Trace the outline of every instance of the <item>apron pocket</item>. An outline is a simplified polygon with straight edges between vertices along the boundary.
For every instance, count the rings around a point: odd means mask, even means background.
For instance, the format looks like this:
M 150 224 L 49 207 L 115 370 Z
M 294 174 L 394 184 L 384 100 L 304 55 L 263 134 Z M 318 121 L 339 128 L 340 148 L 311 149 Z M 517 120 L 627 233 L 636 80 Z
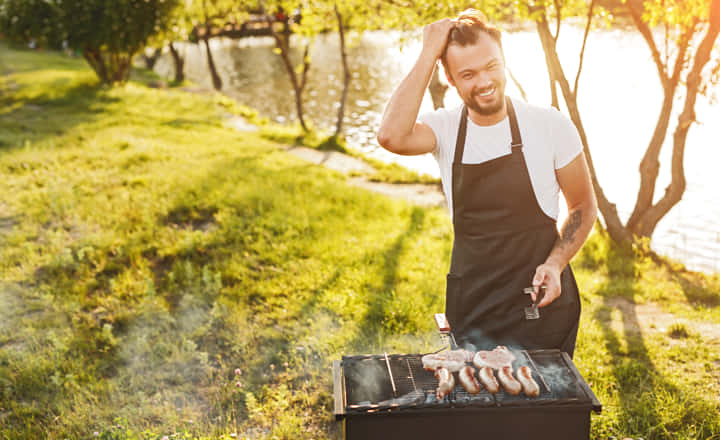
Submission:
M 460 325 L 458 313 L 458 307 L 460 299 L 461 283 L 462 277 L 456 274 L 450 273 L 447 275 L 446 288 L 446 309 L 445 313 L 451 327 L 454 331 L 459 328 Z
M 539 309 L 540 317 L 538 320 L 526 320 L 519 326 L 524 329 L 520 331 L 523 345 L 528 349 L 554 348 L 561 349 L 571 331 L 576 330 L 576 325 L 579 318 L 579 308 L 573 303 L 569 304 L 563 304 L 559 307 L 557 306 L 550 309 L 547 307 Z

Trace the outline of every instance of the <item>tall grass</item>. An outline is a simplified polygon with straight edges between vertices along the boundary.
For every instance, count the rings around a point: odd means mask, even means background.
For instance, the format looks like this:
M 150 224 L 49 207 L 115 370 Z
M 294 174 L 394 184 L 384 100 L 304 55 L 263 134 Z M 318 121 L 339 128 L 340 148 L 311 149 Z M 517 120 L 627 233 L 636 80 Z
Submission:
M 341 433 L 332 416 L 330 363 L 344 354 L 385 351 L 420 352 L 440 347 L 430 316 L 444 308 L 444 275 L 448 266 L 453 231 L 444 210 L 417 207 L 349 186 L 345 176 L 287 155 L 281 145 L 259 134 L 237 132 L 224 127 L 223 114 L 233 107 L 222 97 L 148 88 L 139 81 L 113 89 L 99 87 L 82 61 L 53 54 L 16 51 L 0 45 L 0 283 L 0 439 L 83 438 L 156 439 L 174 434 L 179 438 L 333 438 Z M 657 263 L 627 250 L 614 249 L 603 233 L 596 233 L 574 262 L 583 297 L 583 316 L 575 361 L 603 403 L 603 415 L 593 417 L 593 438 L 699 439 L 720 438 L 720 334 L 720 279 Z M 642 307 L 651 304 L 684 323 L 685 334 L 643 325 Z

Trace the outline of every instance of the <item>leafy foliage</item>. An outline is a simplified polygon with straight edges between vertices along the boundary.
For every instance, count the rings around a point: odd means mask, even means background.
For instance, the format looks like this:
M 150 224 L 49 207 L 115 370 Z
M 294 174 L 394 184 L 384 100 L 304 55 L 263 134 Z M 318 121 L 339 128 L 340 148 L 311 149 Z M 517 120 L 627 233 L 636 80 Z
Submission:
M 26 42 L 34 40 L 38 43 L 57 48 L 67 47 L 81 52 L 103 83 L 126 82 L 132 56 L 143 47 L 151 36 L 167 28 L 168 19 L 180 0 L 118 0 L 111 2 L 100 0 L 0 0 L 0 27 L 8 38 L 15 41 Z

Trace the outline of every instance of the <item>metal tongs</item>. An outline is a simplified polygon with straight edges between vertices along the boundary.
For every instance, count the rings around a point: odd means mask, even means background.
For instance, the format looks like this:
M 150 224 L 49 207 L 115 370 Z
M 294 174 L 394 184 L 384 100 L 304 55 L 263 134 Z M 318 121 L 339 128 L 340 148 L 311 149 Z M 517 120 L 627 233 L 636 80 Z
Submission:
M 439 331 L 442 343 L 447 346 L 452 350 L 454 350 L 458 348 L 454 335 L 452 331 L 448 320 L 444 313 L 436 313 L 434 316 L 435 322 Z
M 525 319 L 528 320 L 534 320 L 539 319 L 540 315 L 537 305 L 543 298 L 545 294 L 547 286 L 543 284 L 540 288 L 535 300 L 529 307 L 524 307 Z M 527 287 L 523 289 L 523 293 L 530 295 L 534 292 L 534 287 Z

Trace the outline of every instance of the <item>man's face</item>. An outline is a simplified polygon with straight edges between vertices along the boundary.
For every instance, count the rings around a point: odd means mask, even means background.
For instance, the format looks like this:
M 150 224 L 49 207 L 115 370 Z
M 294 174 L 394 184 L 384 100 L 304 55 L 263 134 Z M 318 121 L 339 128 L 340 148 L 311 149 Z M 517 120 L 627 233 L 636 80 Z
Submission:
M 502 51 L 496 41 L 486 33 L 481 32 L 476 43 L 466 46 L 451 44 L 447 47 L 446 58 L 449 74 L 449 80 L 456 88 L 459 95 L 466 105 L 468 109 L 482 116 L 490 116 L 498 114 L 504 110 L 504 92 L 506 81 Z

